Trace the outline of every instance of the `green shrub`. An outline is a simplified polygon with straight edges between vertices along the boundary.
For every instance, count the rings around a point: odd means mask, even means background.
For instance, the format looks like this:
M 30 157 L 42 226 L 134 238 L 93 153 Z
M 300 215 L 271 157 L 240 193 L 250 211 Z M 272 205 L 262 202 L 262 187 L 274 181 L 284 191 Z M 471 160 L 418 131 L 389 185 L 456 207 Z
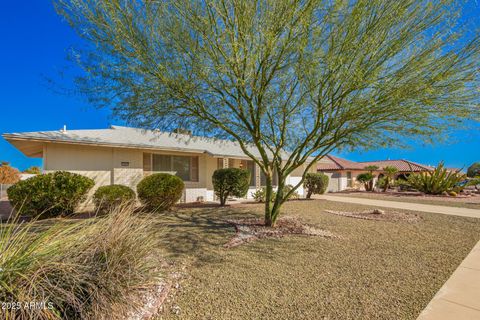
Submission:
M 293 186 L 289 184 L 289 185 L 284 186 L 283 190 L 283 194 L 284 196 L 293 189 Z M 287 200 L 294 199 L 299 199 L 300 197 L 299 193 L 296 191 L 294 191 L 288 198 Z M 327 180 L 328 182 L 328 178 L 327 176 Z
M 364 173 L 358 174 L 356 180 L 362 183 L 363 183 L 366 191 L 373 191 L 373 181 L 375 177 L 375 175 L 374 174 L 370 172 L 368 172 Z
M 307 173 L 305 179 L 304 186 L 307 190 L 306 198 L 310 198 L 312 194 L 324 194 L 327 189 L 329 180 L 328 176 L 322 173 Z
M 27 301 L 48 303 L 47 308 L 21 308 L 17 310 L 0 309 L 0 319 L 127 319 L 131 311 L 142 307 L 144 301 L 138 298 L 141 294 L 159 282 L 159 253 L 158 228 L 153 217 L 139 214 L 132 215 L 134 207 L 125 206 L 117 209 L 109 215 L 100 218 L 82 219 L 66 222 L 59 220 L 52 224 L 42 224 L 36 221 L 23 223 L 21 227 L 14 221 L 0 226 L 0 301 L 4 302 Z
M 384 175 L 382 185 L 383 192 L 385 192 L 389 189 L 388 188 L 394 185 L 395 177 L 398 172 L 398 169 L 395 167 L 391 166 L 387 166 L 383 168 L 383 173 Z
M 376 187 L 381 189 L 385 189 L 385 187 L 387 183 L 387 179 L 384 177 L 382 177 L 378 179 L 376 183 Z
M 37 166 L 32 166 L 27 169 L 23 171 L 25 172 L 23 173 L 32 174 L 41 174 L 41 168 Z
M 251 193 L 252 196 L 255 201 L 260 202 L 265 202 L 266 200 L 266 189 L 267 188 L 263 187 L 259 189 L 258 189 Z M 283 189 L 283 193 L 284 195 L 288 193 L 294 187 L 291 185 L 285 185 Z M 291 194 L 287 200 L 294 199 L 298 199 L 301 197 L 300 196 L 297 191 L 296 191 Z M 271 200 L 272 202 L 275 200 L 277 193 L 275 190 L 272 190 Z
M 412 174 L 407 178 L 407 184 L 411 187 L 421 192 L 428 194 L 441 194 L 444 192 L 448 192 L 452 191 L 459 192 L 464 188 L 459 185 L 461 181 L 465 180 L 465 175 L 458 172 L 450 171 L 446 169 L 442 162 L 433 170 L 428 172 L 424 172 Z
M 99 187 L 95 192 L 93 196 L 93 200 L 95 204 L 97 211 L 102 212 L 107 212 L 111 211 L 123 203 L 134 200 L 135 198 L 135 192 L 130 188 L 126 186 L 122 185 L 110 185 Z
M 470 178 L 475 178 L 480 177 L 480 162 L 475 162 L 477 163 L 473 163 L 467 170 L 467 176 Z
M 84 176 L 64 171 L 57 171 L 57 172 L 36 176 L 19 182 L 7 189 L 8 197 L 14 208 L 26 215 L 43 218 L 69 215 L 72 214 L 80 202 L 84 201 L 88 192 L 95 184 L 93 180 Z
M 157 173 L 144 177 L 137 186 L 137 194 L 143 205 L 149 210 L 157 211 L 168 210 L 180 200 L 182 196 L 184 187 L 184 183 L 179 177 L 165 173 Z
M 231 196 L 238 197 L 242 197 L 246 196 L 249 187 L 250 179 L 250 172 L 247 170 L 236 168 L 226 168 L 222 169 L 215 170 L 212 177 L 212 181 L 215 194 L 220 200 L 220 205 L 225 205 L 227 198 Z
M 259 188 L 261 189 L 257 189 L 253 192 L 251 194 L 253 198 L 256 202 L 265 202 L 265 197 L 266 189 L 264 188 Z

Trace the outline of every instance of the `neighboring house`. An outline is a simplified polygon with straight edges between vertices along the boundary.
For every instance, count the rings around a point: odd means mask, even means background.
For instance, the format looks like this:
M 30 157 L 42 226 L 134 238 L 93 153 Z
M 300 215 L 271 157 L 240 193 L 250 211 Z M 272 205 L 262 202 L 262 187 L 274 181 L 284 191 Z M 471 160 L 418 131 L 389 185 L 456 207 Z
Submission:
M 423 165 L 407 160 L 389 160 L 360 162 L 356 162 L 329 155 L 324 158 L 326 160 L 330 160 L 330 163 L 323 163 L 319 162 L 317 166 L 317 171 L 327 174 L 330 178 L 328 189 L 329 192 L 335 192 L 350 189 L 360 189 L 364 186 L 356 181 L 356 177 L 361 173 L 366 172 L 365 167 L 370 166 L 376 166 L 380 168 L 373 173 L 377 176 L 375 180 L 383 176 L 382 169 L 387 166 L 394 166 L 398 171 L 396 178 L 405 178 L 413 172 L 420 172 L 431 171 L 433 167 Z
M 248 169 L 251 173 L 251 181 L 248 197 L 251 197 L 251 192 L 265 185 L 265 178 L 256 164 L 246 156 L 236 142 L 193 136 L 186 134 L 169 133 L 118 126 L 113 126 L 109 129 L 89 130 L 68 130 L 3 134 L 3 137 L 28 157 L 43 158 L 43 171 L 47 173 L 53 171 L 64 170 L 84 175 L 93 178 L 98 186 L 114 184 L 124 184 L 136 190 L 136 186 L 143 177 L 154 172 L 167 172 L 179 176 L 185 183 L 184 202 L 205 201 L 214 201 L 212 174 L 218 168 L 234 167 Z M 286 183 L 294 185 L 300 181 L 306 166 L 294 171 L 287 179 Z M 254 156 L 260 156 L 254 147 L 249 150 Z M 311 172 L 316 172 L 316 166 L 312 165 Z M 301 187 L 298 191 L 301 195 L 305 192 Z
M 337 157 L 331 155 L 327 155 L 323 160 L 325 161 L 317 163 L 317 171 L 325 173 L 329 178 L 329 184 L 327 190 L 329 192 L 336 192 L 348 189 L 354 189 L 358 188 L 355 177 L 360 173 L 365 171 L 364 169 L 365 165 L 360 164 L 356 162 Z
M 357 162 L 365 167 L 368 166 L 376 166 L 380 168 L 379 173 L 379 177 L 382 177 L 383 175 L 381 172 L 384 167 L 389 166 L 397 168 L 398 171 L 396 175 L 396 179 L 401 178 L 406 179 L 407 176 L 412 173 L 425 172 L 430 171 L 435 168 L 430 166 L 420 164 L 404 159 L 398 160 L 383 160 L 379 161 Z

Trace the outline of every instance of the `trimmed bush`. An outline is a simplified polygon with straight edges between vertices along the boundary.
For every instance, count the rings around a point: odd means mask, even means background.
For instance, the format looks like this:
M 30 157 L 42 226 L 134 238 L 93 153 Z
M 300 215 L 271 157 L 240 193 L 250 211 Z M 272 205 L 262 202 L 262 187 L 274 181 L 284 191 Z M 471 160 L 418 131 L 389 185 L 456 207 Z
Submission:
M 97 210 L 101 212 L 107 212 L 111 211 L 120 205 L 126 202 L 131 201 L 135 198 L 135 192 L 130 188 L 126 186 L 122 185 L 110 185 L 106 186 L 99 187 L 96 191 L 93 196 L 93 200 L 95 204 Z
M 307 173 L 305 179 L 304 186 L 307 190 L 306 198 L 308 199 L 310 198 L 312 194 L 322 194 L 326 191 L 328 186 L 329 180 L 328 176 L 322 173 Z
M 212 177 L 212 181 L 215 194 L 220 199 L 220 203 L 222 206 L 225 205 L 227 198 L 231 196 L 238 197 L 245 197 L 248 191 L 250 180 L 250 171 L 238 168 L 225 168 L 215 170 Z
M 181 178 L 167 173 L 157 173 L 144 177 L 137 186 L 137 191 L 138 197 L 142 203 L 148 210 L 159 211 L 168 210 L 180 200 L 182 196 L 184 187 L 184 183 Z
M 93 180 L 84 176 L 64 171 L 57 171 L 57 172 L 36 176 L 19 182 L 7 189 L 8 197 L 14 208 L 22 214 L 34 217 L 45 218 L 70 215 L 75 211 L 80 202 L 84 201 L 88 192 L 95 184 Z

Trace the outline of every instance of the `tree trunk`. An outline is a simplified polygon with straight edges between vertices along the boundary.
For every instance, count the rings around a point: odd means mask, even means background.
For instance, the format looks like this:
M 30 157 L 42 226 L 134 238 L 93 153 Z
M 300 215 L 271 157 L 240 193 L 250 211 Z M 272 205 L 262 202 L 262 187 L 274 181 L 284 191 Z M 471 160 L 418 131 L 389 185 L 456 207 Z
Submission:
M 268 202 L 266 196 L 265 219 L 265 225 L 268 227 L 275 227 L 276 222 L 278 217 L 280 213 L 280 209 L 283 204 L 285 200 L 283 199 L 285 195 L 284 196 L 283 191 L 285 184 L 285 180 L 282 176 L 278 176 L 278 187 L 275 199 L 271 199 L 271 192 Z M 267 177 L 266 181 L 267 185 L 267 191 L 270 183 L 270 190 L 273 190 L 271 177 Z M 273 205 L 271 205 L 271 200 L 274 200 Z
M 385 184 L 383 188 L 383 192 L 386 192 L 389 186 L 389 184 L 390 182 L 388 178 L 385 178 Z
M 312 193 L 313 192 L 309 190 L 306 195 L 306 198 L 309 199 L 311 198 Z

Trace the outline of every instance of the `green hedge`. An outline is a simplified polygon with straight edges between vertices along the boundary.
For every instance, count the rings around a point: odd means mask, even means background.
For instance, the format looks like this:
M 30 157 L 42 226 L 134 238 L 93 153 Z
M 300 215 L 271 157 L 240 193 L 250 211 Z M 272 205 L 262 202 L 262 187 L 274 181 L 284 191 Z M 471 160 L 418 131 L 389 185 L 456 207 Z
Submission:
M 250 181 L 250 171 L 238 168 L 225 168 L 215 170 L 212 177 L 212 181 L 215 194 L 220 199 L 220 203 L 222 206 L 226 204 L 226 199 L 231 196 L 239 197 L 243 197 L 247 195 L 248 190 Z
M 305 178 L 304 185 L 305 189 L 307 189 L 307 191 L 306 198 L 310 198 L 312 194 L 322 194 L 326 191 L 328 186 L 329 180 L 328 176 L 322 173 L 307 173 Z
M 13 207 L 23 215 L 45 218 L 68 215 L 72 214 L 80 202 L 85 200 L 87 193 L 95 184 L 93 180 L 84 176 L 64 171 L 56 171 L 58 172 L 40 175 L 21 181 L 7 189 L 8 197 Z
M 130 188 L 126 186 L 122 185 L 109 185 L 105 186 L 99 187 L 96 191 L 93 196 L 93 200 L 95 204 L 96 210 L 100 212 L 108 212 L 114 209 L 123 203 L 134 200 L 135 198 L 135 192 Z
M 162 173 L 156 173 L 143 178 L 137 186 L 137 194 L 143 205 L 149 210 L 157 211 L 168 210 L 181 199 L 184 187 L 184 182 L 178 177 L 170 174 Z

